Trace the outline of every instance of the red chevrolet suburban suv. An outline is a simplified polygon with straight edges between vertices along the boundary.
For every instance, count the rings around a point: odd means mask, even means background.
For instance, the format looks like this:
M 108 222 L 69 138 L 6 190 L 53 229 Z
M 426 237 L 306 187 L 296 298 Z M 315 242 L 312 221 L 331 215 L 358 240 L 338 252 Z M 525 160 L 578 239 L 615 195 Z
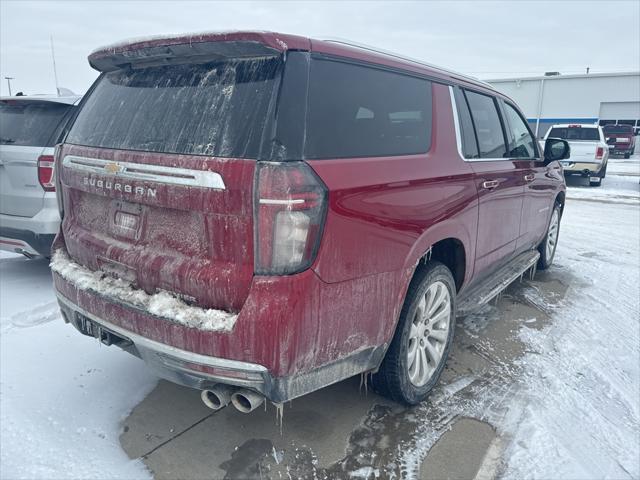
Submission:
M 543 155 L 525 119 L 513 101 L 479 80 L 369 48 L 275 33 L 237 32 L 178 36 L 129 42 L 100 49 L 88 56 L 91 66 L 101 72 L 56 151 L 56 167 L 62 225 L 53 247 L 52 272 L 64 319 L 81 332 L 140 356 L 160 377 L 201 390 L 206 405 L 218 409 L 231 403 L 246 413 L 267 399 L 279 404 L 357 374 L 371 373 L 374 388 L 398 401 L 413 405 L 423 400 L 439 378 L 452 343 L 455 319 L 489 300 L 529 269 L 548 267 L 553 260 L 565 197 L 565 182 L 559 160 L 568 157 L 569 145 L 563 140 L 548 138 Z

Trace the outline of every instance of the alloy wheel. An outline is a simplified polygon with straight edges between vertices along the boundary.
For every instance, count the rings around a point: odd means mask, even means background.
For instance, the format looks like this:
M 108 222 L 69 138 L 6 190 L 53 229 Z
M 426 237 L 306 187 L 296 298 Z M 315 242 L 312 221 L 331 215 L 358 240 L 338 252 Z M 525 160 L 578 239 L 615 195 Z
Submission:
M 438 281 L 430 285 L 418 303 L 409 334 L 409 344 L 407 354 L 408 375 L 412 384 L 419 387 L 426 384 L 438 368 L 443 356 L 449 335 L 452 314 L 450 293 L 445 283 Z
M 557 244 L 559 224 L 559 215 L 557 209 L 554 209 L 551 220 L 547 236 L 546 249 L 546 257 L 549 261 L 553 256 Z

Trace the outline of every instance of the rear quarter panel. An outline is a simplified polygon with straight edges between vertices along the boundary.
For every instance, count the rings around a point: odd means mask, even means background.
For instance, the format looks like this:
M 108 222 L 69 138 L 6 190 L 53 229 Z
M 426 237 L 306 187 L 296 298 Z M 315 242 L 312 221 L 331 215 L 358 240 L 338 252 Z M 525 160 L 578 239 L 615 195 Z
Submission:
M 448 86 L 433 84 L 434 95 L 432 143 L 429 153 L 409 156 L 323 160 L 314 160 L 308 162 L 329 188 L 329 210 L 319 254 L 313 268 L 325 282 L 333 283 L 414 266 L 433 242 L 450 237 L 457 238 L 464 244 L 467 258 L 473 258 L 477 225 L 477 193 L 471 168 L 460 157 L 457 150 Z
M 323 313 L 319 336 L 327 338 L 357 339 L 365 344 L 390 342 L 408 285 L 418 262 L 435 242 L 450 237 L 459 239 L 464 246 L 467 260 L 465 284 L 471 279 L 478 217 L 477 195 L 472 170 L 458 155 L 448 86 L 433 83 L 433 123 L 431 148 L 427 154 L 393 157 L 316 160 L 308 162 L 329 188 L 329 207 L 321 246 L 313 269 L 324 283 L 320 300 Z

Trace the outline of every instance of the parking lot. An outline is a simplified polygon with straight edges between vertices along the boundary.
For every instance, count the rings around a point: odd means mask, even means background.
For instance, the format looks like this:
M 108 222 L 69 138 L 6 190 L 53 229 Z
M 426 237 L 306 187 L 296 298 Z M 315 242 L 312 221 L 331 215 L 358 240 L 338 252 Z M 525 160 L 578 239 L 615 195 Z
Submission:
M 611 159 L 608 175 L 601 188 L 588 188 L 580 178 L 570 180 L 556 261 L 552 269 L 515 283 L 481 311 L 458 321 L 452 354 L 439 386 L 425 403 L 413 408 L 401 407 L 371 392 L 366 378 L 354 378 L 285 404 L 281 426 L 272 404 L 246 415 L 230 407 L 215 413 L 201 404 L 199 392 L 154 379 L 139 360 L 83 337 L 62 322 L 57 310 L 46 261 L 5 255 L 0 259 L 1 313 L 2 477 L 63 477 L 104 478 L 105 471 L 115 478 L 400 478 L 561 478 L 637 478 L 640 474 L 640 338 L 638 325 L 640 270 L 640 156 L 628 160 Z

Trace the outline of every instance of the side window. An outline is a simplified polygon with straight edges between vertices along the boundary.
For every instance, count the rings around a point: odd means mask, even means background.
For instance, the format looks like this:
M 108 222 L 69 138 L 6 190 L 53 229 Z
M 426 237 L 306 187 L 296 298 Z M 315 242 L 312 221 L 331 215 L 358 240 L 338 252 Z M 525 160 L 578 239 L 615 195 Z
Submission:
M 406 155 L 428 152 L 430 146 L 432 114 L 432 90 L 430 81 L 404 74 L 317 57 L 312 57 L 310 73 L 305 153 L 305 157 L 310 159 Z
M 508 127 L 507 128 L 507 135 L 509 143 L 507 156 L 511 158 L 533 158 L 537 157 L 537 152 L 534 139 L 529 130 L 524 120 L 511 104 L 504 102 L 503 105 Z
M 470 112 L 465 96 L 460 88 L 454 87 L 454 94 L 459 123 L 462 147 L 462 151 L 464 158 L 479 158 L 478 152 L 478 148 Z
M 504 158 L 507 152 L 504 139 L 502 127 L 495 100 L 492 97 L 474 92 L 468 91 L 465 92 L 474 124 L 481 158 Z

